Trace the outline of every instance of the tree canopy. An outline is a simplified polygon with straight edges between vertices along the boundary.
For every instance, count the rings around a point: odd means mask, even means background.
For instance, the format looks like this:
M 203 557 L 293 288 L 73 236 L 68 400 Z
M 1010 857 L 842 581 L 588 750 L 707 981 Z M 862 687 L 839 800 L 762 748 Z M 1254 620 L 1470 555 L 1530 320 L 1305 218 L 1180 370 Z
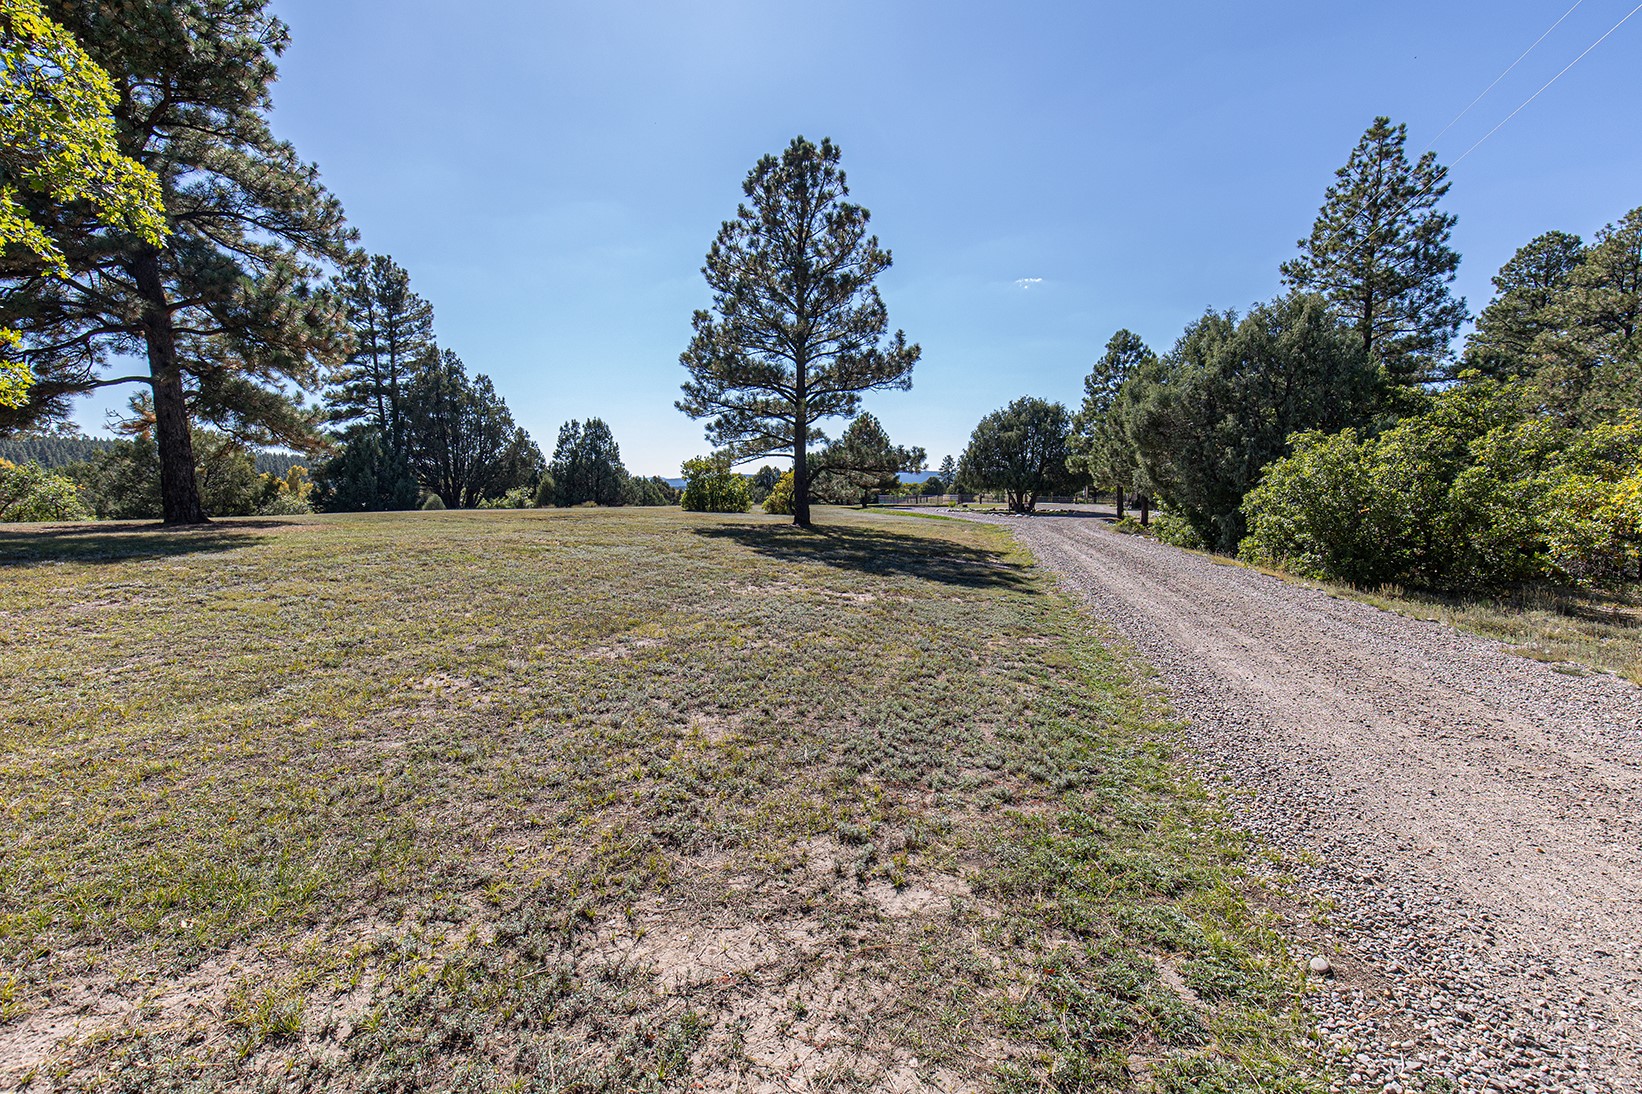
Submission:
M 1032 513 L 1039 497 L 1071 484 L 1067 464 L 1071 417 L 1063 405 L 1025 396 L 984 417 L 975 428 L 959 464 L 958 481 L 978 490 L 1004 490 L 1010 510 L 1019 513 Z
M 1412 385 L 1444 376 L 1452 340 L 1467 317 L 1465 301 L 1449 292 L 1461 257 L 1447 245 L 1456 217 L 1437 208 L 1449 185 L 1434 152 L 1426 152 L 1412 165 L 1405 154 L 1406 126 L 1378 116 L 1365 132 L 1327 191 L 1310 236 L 1297 242 L 1302 253 L 1280 267 L 1286 285 L 1322 295 L 1355 332 L 1367 357 L 1398 383 Z
M 1235 549 L 1243 534 L 1242 499 L 1269 462 L 1287 453 L 1289 435 L 1303 429 L 1333 430 L 1367 421 L 1382 405 L 1383 391 L 1379 371 L 1372 367 L 1353 331 L 1332 315 L 1322 297 L 1293 292 L 1239 317 L 1235 312 L 1209 312 L 1188 327 L 1170 354 L 1133 372 L 1114 405 L 1120 437 L 1148 487 L 1190 522 L 1203 541 L 1220 549 Z
M 694 419 L 708 418 L 707 438 L 736 462 L 777 455 L 792 457 L 795 480 L 794 524 L 808 526 L 810 485 L 809 449 L 827 440 L 818 423 L 830 418 L 855 416 L 864 391 L 908 388 L 920 350 L 899 331 L 888 337 L 887 311 L 873 282 L 893 261 L 867 229 L 870 213 L 851 201 L 837 146 L 825 139 L 818 146 L 800 136 L 780 156 L 764 155 L 742 185 L 747 200 L 721 228 L 702 269 L 713 294 L 712 308 L 693 314 L 695 336 L 680 358 L 690 377 L 676 406 Z
M 225 0 L 180 4 L 102 0 L 51 0 L 46 8 L 112 78 L 118 150 L 158 176 L 169 234 L 162 244 L 107 223 L 87 206 L 55 204 L 25 192 L 21 204 L 61 256 L 68 278 L 41 261 L 0 261 L 0 324 L 22 332 L 21 355 L 36 376 L 28 405 L 9 416 L 11 424 L 62 415 L 71 396 L 115 384 L 142 383 L 152 392 L 165 521 L 190 524 L 206 518 L 194 473 L 191 422 L 206 422 L 246 442 L 309 446 L 317 421 L 301 408 L 291 389 L 317 388 L 321 366 L 338 360 L 345 345 L 339 311 L 320 284 L 324 264 L 344 262 L 351 239 L 339 204 L 320 184 L 317 171 L 269 130 L 270 88 L 288 38 L 285 25 L 265 11 L 266 0 Z M 108 375 L 112 355 L 143 353 L 147 374 Z
M 619 447 L 609 427 L 601 418 L 589 418 L 585 424 L 574 419 L 561 427 L 549 471 L 554 482 L 553 503 L 561 508 L 590 502 L 604 506 L 625 504 L 630 492 L 628 472 L 622 462 Z
M 13 269 L 33 262 L 53 274 L 66 277 L 70 272 L 61 247 L 42 227 L 24 201 L 25 193 L 37 203 L 83 203 L 105 226 L 122 230 L 153 246 L 162 245 L 167 234 L 158 179 L 150 170 L 121 152 L 114 113 L 119 98 L 113 82 L 64 27 L 47 17 L 37 0 L 0 0 L 0 254 Z M 15 331 L 0 328 L 0 407 L 15 410 L 24 406 L 33 377 L 26 361 L 11 354 L 20 342 Z
M 899 484 L 899 473 L 922 471 L 926 458 L 924 449 L 895 446 L 876 417 L 869 413 L 863 413 L 851 422 L 840 438 L 820 454 L 815 475 L 816 495 L 823 500 L 846 504 L 858 503 L 864 508 L 880 493 L 891 491 Z
M 486 498 L 499 496 L 516 487 L 535 485 L 545 465 L 540 451 L 524 430 L 518 427 L 487 376 L 470 377 L 460 357 L 446 349 L 422 363 L 412 383 L 407 404 L 407 435 L 412 467 L 422 485 L 449 509 L 473 508 Z
M 1134 452 L 1135 439 L 1125 434 L 1123 416 L 1115 412 L 1124 386 L 1131 378 L 1156 361 L 1156 356 L 1140 337 L 1127 329 L 1120 329 L 1109 339 L 1104 352 L 1084 381 L 1085 398 L 1073 421 L 1073 430 L 1069 445 L 1069 470 L 1086 475 L 1096 488 L 1114 488 L 1118 493 L 1118 507 L 1121 516 L 1123 491 L 1142 489 Z

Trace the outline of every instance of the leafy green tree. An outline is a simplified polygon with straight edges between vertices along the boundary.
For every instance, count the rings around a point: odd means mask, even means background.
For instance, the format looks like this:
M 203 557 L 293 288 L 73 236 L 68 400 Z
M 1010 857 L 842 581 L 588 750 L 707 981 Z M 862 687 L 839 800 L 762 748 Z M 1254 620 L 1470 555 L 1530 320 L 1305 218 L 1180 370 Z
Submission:
M 690 511 L 713 512 L 746 512 L 752 504 L 748 479 L 734 471 L 729 458 L 721 452 L 685 461 L 682 471 L 687 482 L 680 499 L 681 508 Z
M 141 382 L 152 392 L 165 522 L 197 523 L 207 516 L 199 494 L 190 422 L 203 421 L 256 444 L 311 445 L 317 422 L 286 393 L 287 385 L 314 390 L 321 366 L 339 359 L 345 340 L 336 306 L 320 286 L 320 263 L 344 261 L 351 238 L 339 204 L 321 187 L 316 170 L 270 132 L 267 118 L 276 59 L 288 42 L 286 27 L 266 11 L 266 0 L 50 0 L 46 8 L 113 79 L 119 151 L 158 176 L 170 235 L 162 244 L 107 224 L 89 205 L 52 203 L 21 195 L 29 215 L 62 256 L 67 279 L 41 264 L 0 260 L 0 324 L 22 332 L 21 355 L 36 375 L 28 406 L 10 415 L 10 425 L 64 414 L 69 397 L 113 385 Z M 146 356 L 147 374 L 108 375 L 111 356 L 135 352 Z
M 1447 245 L 1456 218 L 1437 206 L 1448 190 L 1447 172 L 1428 151 L 1411 165 L 1405 154 L 1406 126 L 1376 117 L 1330 185 L 1309 238 L 1299 241 L 1300 255 L 1280 267 L 1285 283 L 1302 291 L 1322 294 L 1355 332 L 1368 359 L 1399 384 L 1412 385 L 1442 377 L 1453 339 L 1467 315 L 1465 301 L 1449 292 L 1461 257 Z
M 562 425 L 549 469 L 555 484 L 554 504 L 561 507 L 592 503 L 603 506 L 624 505 L 628 492 L 628 473 L 621 460 L 619 448 L 608 425 L 601 419 L 591 418 L 584 424 L 575 419 Z
M 79 485 L 69 476 L 44 469 L 37 464 L 17 465 L 0 458 L 0 522 L 32 522 L 75 521 L 89 519 L 92 514 L 83 499 Z
M 742 186 L 749 203 L 738 207 L 736 218 L 723 224 L 703 268 L 713 295 L 713 310 L 694 313 L 695 336 L 680 360 L 691 375 L 676 406 L 692 418 L 708 418 L 707 438 L 738 462 L 766 456 L 791 456 L 795 478 L 794 524 L 809 526 L 810 446 L 826 440 L 818 424 L 828 418 L 854 416 L 864 391 L 908 388 L 920 350 L 899 331 L 887 338 L 887 311 L 872 282 L 891 265 L 891 256 L 867 230 L 869 211 L 851 202 L 837 147 L 828 139 L 818 146 L 798 136 L 780 157 L 764 155 Z
M 1293 293 L 1256 307 L 1240 319 L 1234 312 L 1208 313 L 1191 325 L 1167 357 L 1134 370 L 1116 402 L 1122 434 L 1144 482 L 1192 525 L 1201 541 L 1218 550 L 1235 550 L 1244 533 L 1243 498 L 1271 461 L 1287 454 L 1290 434 L 1309 429 L 1335 430 L 1368 422 L 1384 401 L 1379 371 L 1370 365 L 1358 339 L 1334 317 L 1320 296 Z
M 1492 279 L 1496 295 L 1478 316 L 1476 327 L 1467 341 L 1464 355 L 1466 367 L 1480 377 L 1496 379 L 1514 375 L 1529 376 L 1543 364 L 1546 336 L 1556 334 L 1559 326 L 1554 311 L 1571 275 L 1584 259 L 1586 248 L 1579 236 L 1550 230 L 1520 248 Z
M 81 204 L 109 228 L 120 229 L 153 246 L 163 246 L 167 233 L 158 178 L 150 170 L 121 152 L 114 113 L 119 98 L 109 74 L 96 64 L 65 28 L 47 17 L 38 0 L 0 0 L 0 252 L 8 271 L 34 265 L 54 276 L 70 275 L 63 250 L 40 225 L 23 196 L 30 195 L 33 204 Z M 0 327 L 0 408 L 14 410 L 24 407 L 33 378 L 27 362 L 10 354 L 20 343 L 15 331 Z
M 1071 418 L 1063 405 L 1025 396 L 983 418 L 974 430 L 959 465 L 959 480 L 979 490 L 1004 490 L 1010 509 L 1018 513 L 1033 513 L 1038 497 L 1070 485 L 1070 474 L 1067 468 L 1071 423 Z
M 1124 386 L 1137 371 L 1155 362 L 1156 356 L 1138 335 L 1121 328 L 1109 339 L 1104 352 L 1084 381 L 1085 398 L 1073 421 L 1073 431 L 1070 443 L 1069 470 L 1087 476 L 1096 489 L 1111 488 L 1116 492 L 1116 513 L 1121 519 L 1125 508 L 1124 490 L 1134 490 L 1139 478 L 1129 439 L 1123 434 L 1121 419 L 1114 416 L 1114 410 Z
M 943 488 L 941 492 L 948 493 L 953 492 L 956 485 L 957 475 L 957 463 L 953 456 L 949 454 L 942 458 L 937 473 Z
M 794 475 L 789 471 L 779 476 L 762 504 L 766 513 L 773 515 L 792 515 L 794 502 Z
M 926 459 L 923 448 L 894 446 L 879 421 L 871 413 L 863 413 L 852 422 L 839 439 L 820 454 L 814 472 L 815 493 L 823 500 L 844 504 L 859 503 L 863 509 L 879 494 L 896 490 L 900 486 L 899 473 L 921 471 Z
M 487 376 L 480 374 L 470 379 L 465 365 L 455 353 L 446 350 L 420 363 L 407 398 L 406 428 L 412 466 L 422 487 L 439 496 L 446 508 L 473 508 L 486 498 L 500 496 L 517 486 L 535 485 L 545 465 L 542 455 L 527 433 L 517 425 Z

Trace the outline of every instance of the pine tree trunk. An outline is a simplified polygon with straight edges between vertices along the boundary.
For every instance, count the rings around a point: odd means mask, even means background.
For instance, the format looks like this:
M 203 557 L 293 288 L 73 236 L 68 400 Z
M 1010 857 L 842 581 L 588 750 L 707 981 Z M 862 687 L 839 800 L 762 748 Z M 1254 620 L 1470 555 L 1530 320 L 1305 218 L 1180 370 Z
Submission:
M 1149 518 L 1151 505 L 1149 495 L 1141 494 L 1138 499 L 1141 515 L 1140 522 L 1143 527 L 1149 527 Z
M 1117 519 L 1122 520 L 1125 515 L 1125 499 L 1123 487 L 1120 485 L 1115 488 L 1115 510 Z
M 133 263 L 130 269 L 145 304 L 144 333 L 151 375 L 160 472 L 163 521 L 166 525 L 204 524 L 207 520 L 199 495 L 191 433 L 182 378 L 176 359 L 175 333 L 160 274 L 157 251 L 145 250 Z
M 796 365 L 797 394 L 794 419 L 794 479 L 793 524 L 798 527 L 807 528 L 811 526 L 809 499 L 809 471 L 807 461 L 808 420 L 805 393 L 807 380 L 805 362 L 801 361 Z

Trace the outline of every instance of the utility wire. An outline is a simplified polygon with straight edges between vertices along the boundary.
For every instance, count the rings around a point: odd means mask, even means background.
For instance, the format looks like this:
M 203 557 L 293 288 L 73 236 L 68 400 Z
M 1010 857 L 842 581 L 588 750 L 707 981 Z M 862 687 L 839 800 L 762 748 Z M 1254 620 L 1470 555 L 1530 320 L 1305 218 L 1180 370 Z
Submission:
M 1480 93 L 1432 138 L 1425 150 L 1429 149 L 1488 94 L 1526 58 L 1541 43 L 1585 1 L 1575 0 L 1574 4 L 1570 7 Z
M 1490 130 L 1479 139 L 1449 166 L 1456 165 L 1536 99 L 1586 56 L 1642 9 L 1642 3 L 1639 3 L 1602 35 Z
M 1491 129 L 1476 141 L 1449 165 L 1438 168 L 1430 182 L 1417 193 L 1405 204 L 1392 214 L 1392 219 L 1411 208 L 1422 197 L 1429 193 L 1431 189 L 1444 181 L 1455 167 L 1519 113 L 1539 97 L 1580 61 L 1640 11 L 1642 11 L 1642 3 L 1639 3 L 1557 73 Z M 1346 255 L 1341 261 L 1347 261 L 1354 257 L 1365 247 L 1373 241 L 1375 231 L 1371 230 L 1368 236 L 1350 251 Z M 1532 45 L 1523 55 L 1524 56 L 1533 49 Z M 1336 231 L 1333 236 L 1337 237 L 1340 233 Z M 1517 62 L 1513 62 L 1513 69 Z M 1580 6 L 1576 2 L 1575 7 Z M 1555 29 L 1555 23 L 1551 29 Z M 1568 13 L 1563 16 L 1564 20 Z M 1518 62 L 1523 59 L 1519 57 Z M 1507 73 L 1512 70 L 1508 68 Z M 1461 115 L 1466 112 L 1462 110 Z M 1549 29 L 1546 34 L 1550 33 Z M 1466 110 L 1470 109 L 1469 105 Z

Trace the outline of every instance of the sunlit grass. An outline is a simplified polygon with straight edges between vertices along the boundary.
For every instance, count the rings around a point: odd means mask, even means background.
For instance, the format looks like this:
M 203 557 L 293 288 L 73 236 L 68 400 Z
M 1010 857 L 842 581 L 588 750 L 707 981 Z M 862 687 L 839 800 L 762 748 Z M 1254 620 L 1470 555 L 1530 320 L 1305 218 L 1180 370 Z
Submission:
M 667 1089 L 750 1081 L 801 1059 L 813 1085 L 876 1090 L 915 1057 L 919 1076 L 1009 1090 L 1225 1089 L 1228 1074 L 1277 1090 L 1313 1088 L 1294 1007 L 1301 985 L 1269 921 L 1247 902 L 1246 849 L 1208 793 L 1171 760 L 1175 733 L 1129 665 L 1104 648 L 1001 528 L 831 510 L 812 534 L 771 519 L 636 510 L 448 512 L 230 522 L 182 533 L 111 526 L 0 532 L 0 704 L 0 1082 L 115 1090 L 268 1085 L 286 1089 Z M 747 951 L 721 974 L 703 938 Z

